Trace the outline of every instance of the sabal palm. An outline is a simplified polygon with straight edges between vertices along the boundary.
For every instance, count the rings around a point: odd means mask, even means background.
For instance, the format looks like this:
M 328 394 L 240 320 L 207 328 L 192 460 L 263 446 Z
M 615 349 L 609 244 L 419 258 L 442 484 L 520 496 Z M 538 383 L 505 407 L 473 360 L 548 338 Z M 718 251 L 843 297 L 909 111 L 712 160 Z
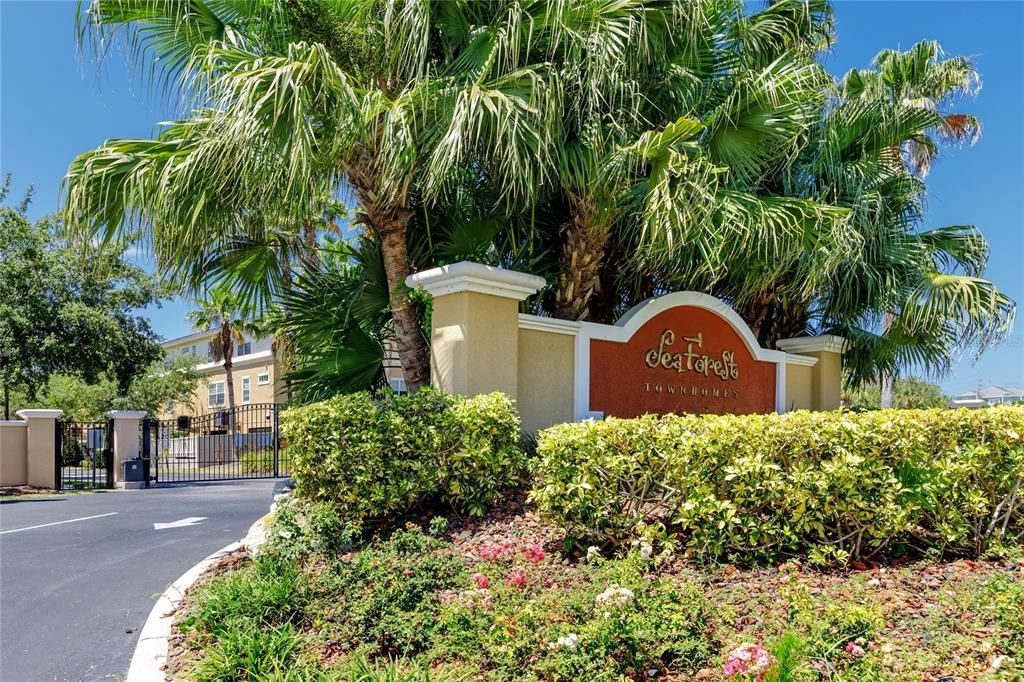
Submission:
M 535 170 L 545 147 L 548 83 L 542 66 L 521 63 L 513 47 L 520 36 L 507 36 L 506 13 L 516 12 L 557 24 L 560 16 L 537 3 L 509 3 L 505 14 L 468 2 L 428 4 L 386 2 L 382 13 L 376 0 L 323 3 L 317 11 L 299 16 L 292 4 L 280 2 L 233 4 L 214 2 L 167 3 L 132 0 L 94 0 L 86 15 L 103 37 L 126 28 L 139 53 L 165 65 L 163 76 L 182 79 L 198 103 L 190 118 L 170 124 L 156 140 L 113 140 L 75 160 L 66 178 L 68 224 L 110 236 L 134 236 L 139 229 L 149 238 L 159 263 L 172 267 L 181 281 L 202 281 L 209 250 L 243 235 L 258 242 L 280 223 L 300 224 L 320 211 L 319 200 L 343 180 L 354 193 L 359 209 L 358 218 L 380 241 L 389 288 L 399 353 L 409 387 L 414 389 L 430 379 L 424 340 L 403 284 L 409 269 L 406 229 L 415 190 L 428 197 L 443 193 L 448 177 L 470 157 L 486 163 L 511 200 L 529 196 L 541 182 Z
M 244 333 L 260 329 L 251 314 L 251 309 L 246 308 L 235 294 L 226 288 L 222 287 L 208 291 L 207 296 L 196 300 L 197 309 L 189 313 L 188 317 L 195 327 L 212 332 L 209 341 L 212 359 L 223 364 L 225 375 L 225 387 L 229 412 L 229 422 L 232 433 L 234 433 L 234 423 L 235 405 L 233 375 L 233 360 L 236 348 L 244 344 Z

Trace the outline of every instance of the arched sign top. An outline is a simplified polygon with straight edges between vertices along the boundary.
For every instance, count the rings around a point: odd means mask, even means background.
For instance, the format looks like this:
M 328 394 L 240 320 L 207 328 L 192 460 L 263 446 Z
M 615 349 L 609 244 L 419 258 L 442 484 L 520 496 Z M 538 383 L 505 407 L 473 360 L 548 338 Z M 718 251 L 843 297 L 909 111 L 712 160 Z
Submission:
M 762 348 L 746 323 L 733 308 L 718 298 L 699 292 L 686 291 L 671 293 L 645 300 L 631 308 L 612 326 L 604 325 L 586 324 L 593 329 L 589 338 L 618 341 L 626 341 L 647 322 L 662 312 L 673 308 L 687 306 L 701 308 L 712 312 L 722 318 L 733 328 L 743 341 L 747 349 L 754 358 L 768 362 L 781 362 L 785 360 L 785 353 Z M 614 333 L 615 328 L 622 329 L 621 333 Z
M 676 292 L 645 301 L 631 309 L 614 326 L 581 322 L 576 347 L 575 418 L 595 416 L 631 417 L 646 413 L 685 412 L 716 412 L 741 413 L 780 411 L 784 404 L 785 366 L 787 354 L 783 352 L 761 348 L 749 327 L 727 303 L 700 292 Z

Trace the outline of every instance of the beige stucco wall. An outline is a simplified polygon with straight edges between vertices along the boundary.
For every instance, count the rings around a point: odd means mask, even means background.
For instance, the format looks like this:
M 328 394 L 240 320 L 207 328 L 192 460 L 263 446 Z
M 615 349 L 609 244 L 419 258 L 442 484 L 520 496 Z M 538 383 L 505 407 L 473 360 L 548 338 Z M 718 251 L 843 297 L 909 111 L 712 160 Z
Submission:
M 795 364 L 787 362 L 786 369 L 785 411 L 814 409 L 814 399 L 812 393 L 813 367 Z
M 9 422 L 0 422 L 0 486 L 12 486 L 25 485 L 27 480 L 27 426 L 25 422 L 13 421 Z
M 45 488 L 53 488 L 56 481 L 56 455 L 55 451 L 56 423 L 56 418 L 28 418 L 27 422 L 26 465 L 26 481 L 28 485 Z
M 810 354 L 817 358 L 818 362 L 813 368 L 812 397 L 816 410 L 834 410 L 839 408 L 841 404 L 842 380 L 842 359 L 840 353 L 832 352 L 818 352 Z
M 114 482 L 119 484 L 123 479 L 122 462 L 128 459 L 132 459 L 140 456 L 140 427 L 141 415 L 127 418 L 113 417 L 113 439 L 112 437 Z
M 573 421 L 574 344 L 575 338 L 571 335 L 524 329 L 518 329 L 519 350 L 517 403 L 524 432 L 535 432 L 553 425 Z
M 463 291 L 434 298 L 432 311 L 431 368 L 432 384 L 450 393 L 473 395 L 499 390 L 516 399 L 518 379 L 518 306 L 516 301 L 508 298 L 473 292 Z
M 254 364 L 240 364 L 232 369 L 236 407 L 249 404 L 283 403 L 286 399 L 276 363 L 271 361 Z M 213 408 L 209 407 L 209 384 L 218 381 L 226 381 L 226 375 L 221 367 L 211 371 L 204 371 L 203 376 L 197 384 L 191 403 L 177 403 L 170 412 L 164 411 L 159 417 L 165 419 L 180 415 L 203 415 L 213 413 L 227 408 L 228 402 L 226 393 L 224 406 Z M 250 400 L 246 403 L 242 403 L 242 378 L 246 376 L 250 377 Z M 258 382 L 258 374 L 269 373 L 269 383 L 261 386 Z

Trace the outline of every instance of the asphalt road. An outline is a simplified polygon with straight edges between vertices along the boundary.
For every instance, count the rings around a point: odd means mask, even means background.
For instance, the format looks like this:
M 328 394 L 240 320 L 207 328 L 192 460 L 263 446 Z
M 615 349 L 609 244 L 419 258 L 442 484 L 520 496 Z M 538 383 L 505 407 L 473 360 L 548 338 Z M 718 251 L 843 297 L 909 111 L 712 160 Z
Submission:
M 24 497 L 0 502 L 0 680 L 7 682 L 123 680 L 141 628 L 159 593 L 194 564 L 220 548 L 243 537 L 250 525 L 269 510 L 273 480 L 235 481 L 133 491 L 112 491 L 44 498 Z M 154 524 L 178 521 L 191 517 L 208 517 L 195 525 L 154 530 Z

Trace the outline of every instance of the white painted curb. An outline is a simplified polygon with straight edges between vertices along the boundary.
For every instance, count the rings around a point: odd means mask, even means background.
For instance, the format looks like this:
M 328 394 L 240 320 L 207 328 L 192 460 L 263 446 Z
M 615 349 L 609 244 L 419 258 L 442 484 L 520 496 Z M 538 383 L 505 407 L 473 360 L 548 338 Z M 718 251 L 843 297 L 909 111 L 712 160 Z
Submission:
M 168 639 L 170 635 L 175 612 L 188 588 L 217 560 L 243 547 L 243 542 L 232 543 L 212 554 L 192 567 L 163 592 L 152 609 L 140 633 L 139 640 L 133 655 L 125 682 L 164 682 L 167 678 L 162 669 L 167 662 L 168 650 Z

